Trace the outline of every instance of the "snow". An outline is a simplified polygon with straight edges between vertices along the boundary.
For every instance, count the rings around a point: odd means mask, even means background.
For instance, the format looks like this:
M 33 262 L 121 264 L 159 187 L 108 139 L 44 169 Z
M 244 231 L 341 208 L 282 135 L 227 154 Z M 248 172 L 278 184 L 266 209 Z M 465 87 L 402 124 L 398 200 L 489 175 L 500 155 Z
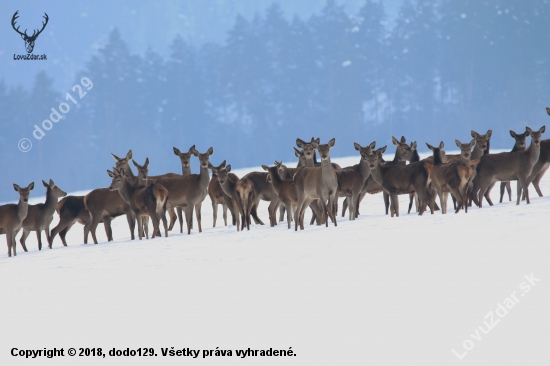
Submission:
M 496 206 L 470 209 L 468 213 L 407 215 L 408 196 L 400 196 L 400 218 L 385 216 L 381 195 L 367 196 L 360 206 L 361 216 L 354 222 L 338 216 L 338 226 L 306 226 L 304 231 L 287 230 L 286 222 L 269 228 L 266 201 L 260 204 L 259 213 L 266 226 L 251 225 L 251 231 L 237 232 L 235 227 L 225 227 L 218 211 L 218 227 L 212 229 L 212 209 L 208 197 L 202 205 L 202 233 L 198 233 L 196 221 L 191 236 L 173 229 L 167 238 L 130 241 L 126 218 L 120 217 L 112 223 L 115 241 L 108 243 L 101 224 L 98 228 L 99 245 L 82 244 L 82 225 L 76 224 L 67 235 L 68 247 L 63 247 L 57 236 L 52 250 L 38 251 L 34 234 L 27 239 L 28 254 L 18 245 L 18 255 L 8 259 L 5 249 L 0 258 L 2 313 L 0 361 L 1 365 L 92 364 L 95 357 L 67 357 L 68 348 L 100 348 L 104 351 L 155 347 L 155 364 L 174 364 L 179 358 L 161 356 L 161 348 L 205 350 L 232 350 L 232 357 L 199 357 L 187 362 L 199 364 L 304 365 L 450 365 L 459 362 L 453 348 L 465 365 L 512 364 L 544 365 L 550 356 L 547 313 L 550 287 L 549 252 L 546 235 L 550 198 L 537 196 L 531 187 L 531 204 L 508 202 L 498 204 L 498 184 L 491 194 Z M 53 360 L 12 357 L 10 353 L 13 348 L 24 349 L 65 348 L 65 356 Z M 296 357 L 236 357 L 236 350 L 259 349 L 294 350 Z M 148 357 L 106 357 L 97 364 L 152 364 Z M 495 312 L 514 293 L 520 301 L 501 318 Z M 539 281 L 526 292 L 519 287 L 531 274 Z M 487 335 L 478 330 L 490 323 L 490 311 L 498 323 Z M 332 160 L 343 166 L 358 163 L 359 157 Z M 541 183 L 542 192 L 550 195 L 550 180 L 546 176 Z M 236 170 L 237 176 L 261 168 Z M 32 194 L 40 195 L 41 184 Z

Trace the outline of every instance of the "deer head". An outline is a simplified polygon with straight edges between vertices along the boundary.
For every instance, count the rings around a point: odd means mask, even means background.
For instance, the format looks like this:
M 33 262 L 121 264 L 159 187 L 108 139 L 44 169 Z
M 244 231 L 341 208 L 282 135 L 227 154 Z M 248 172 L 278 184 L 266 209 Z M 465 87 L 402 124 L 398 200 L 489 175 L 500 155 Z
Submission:
M 49 18 L 46 12 L 44 16 L 45 21 L 43 24 L 42 29 L 38 30 L 34 30 L 33 34 L 31 36 L 27 35 L 27 29 L 23 32 L 19 31 L 19 25 L 16 29 L 16 19 L 19 18 L 17 10 L 13 15 L 11 23 L 14 30 L 19 34 L 20 34 L 25 43 L 25 47 L 28 54 L 32 53 L 34 48 L 35 42 L 40 33 L 41 33 L 47 25 Z

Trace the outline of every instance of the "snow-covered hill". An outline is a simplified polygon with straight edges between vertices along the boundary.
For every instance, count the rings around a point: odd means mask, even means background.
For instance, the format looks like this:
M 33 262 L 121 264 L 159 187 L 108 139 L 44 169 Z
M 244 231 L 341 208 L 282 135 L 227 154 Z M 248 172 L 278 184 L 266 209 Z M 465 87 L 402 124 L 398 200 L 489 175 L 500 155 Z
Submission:
M 28 254 L 19 249 L 17 257 L 6 257 L 5 236 L 0 237 L 5 249 L 0 256 L 1 295 L 0 358 L 2 365 L 159 364 L 340 365 L 450 365 L 459 363 L 467 365 L 546 365 L 550 358 L 549 341 L 550 272 L 546 225 L 550 212 L 550 197 L 538 197 L 531 187 L 531 204 L 507 202 L 455 214 L 407 215 L 408 196 L 400 198 L 401 218 L 385 216 L 381 195 L 367 196 L 360 207 L 361 216 L 353 223 L 339 216 L 338 226 L 306 226 L 305 231 L 288 230 L 284 222 L 275 227 L 253 225 L 250 231 L 237 232 L 235 227 L 225 227 L 219 212 L 218 227 L 212 228 L 212 209 L 208 197 L 202 205 L 202 234 L 193 229 L 191 235 L 171 231 L 168 238 L 130 242 L 126 220 L 120 217 L 113 222 L 114 242 L 107 243 L 102 224 L 98 228 L 99 245 L 82 244 L 82 226 L 77 224 L 69 231 L 67 248 L 56 237 L 53 249 L 38 251 L 34 234 L 27 240 Z M 115 349 L 153 348 L 158 357 L 107 357 L 94 363 L 96 357 L 67 356 L 68 348 L 102 348 L 103 354 Z M 64 348 L 65 358 L 29 360 L 11 355 L 12 349 L 33 350 Z M 287 350 L 291 347 L 295 357 L 238 357 L 235 350 Z M 191 360 L 162 356 L 162 348 L 201 350 L 197 359 Z M 267 203 L 261 202 L 259 211 L 261 219 L 268 224 Z M 550 195 L 550 179 L 547 175 L 540 184 L 543 192 Z M 342 166 L 355 164 L 359 158 L 334 159 Z M 216 349 L 232 351 L 232 356 L 214 356 Z M 498 203 L 498 185 L 492 192 L 493 201 Z M 203 357 L 203 350 L 213 350 L 212 356 Z M 43 187 L 39 184 L 33 193 L 36 197 Z M 253 169 L 235 171 L 240 176 Z

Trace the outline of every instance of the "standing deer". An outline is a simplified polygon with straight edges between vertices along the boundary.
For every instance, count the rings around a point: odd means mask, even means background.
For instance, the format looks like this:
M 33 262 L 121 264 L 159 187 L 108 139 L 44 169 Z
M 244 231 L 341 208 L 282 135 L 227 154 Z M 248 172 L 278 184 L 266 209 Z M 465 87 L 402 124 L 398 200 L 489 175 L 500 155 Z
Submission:
M 242 209 L 242 205 L 236 197 L 239 196 L 235 192 L 235 187 L 240 179 L 235 174 L 231 173 L 231 165 L 228 165 L 224 168 L 216 169 L 216 174 L 221 187 L 226 196 L 230 197 L 234 215 L 233 221 L 233 225 L 237 225 L 237 231 L 239 231 L 241 223 L 239 221 L 241 214 Z M 244 217 L 243 222 L 244 224 Z
M 108 241 L 112 241 L 112 233 L 110 227 L 110 221 L 115 218 L 121 215 L 126 214 L 132 240 L 135 240 L 134 231 L 136 218 L 130 206 L 121 196 L 117 191 L 112 191 L 107 188 L 100 188 L 90 191 L 84 198 L 84 205 L 91 215 L 92 220 L 89 226 L 85 225 L 84 230 L 84 243 L 87 244 L 88 233 L 91 233 L 94 243 L 98 244 L 96 233 L 97 227 L 100 221 L 104 220 L 104 225 L 108 226 Z M 116 162 L 115 168 L 124 171 L 126 177 L 135 182 L 136 178 L 130 168 L 128 163 L 132 156 L 132 149 L 127 154 L 125 158 L 121 158 L 111 153 Z
M 222 205 L 223 213 L 223 217 L 225 226 L 227 226 L 227 213 L 228 207 L 232 217 L 232 221 L 235 226 L 235 217 L 234 210 L 231 197 L 226 194 L 223 190 L 218 179 L 218 171 L 224 168 L 226 164 L 225 159 L 218 167 L 210 166 L 212 173 L 212 177 L 209 183 L 208 194 L 211 200 L 213 209 L 213 227 L 215 227 L 217 219 L 218 205 Z
M 153 231 L 152 238 L 155 238 L 160 231 L 159 222 L 159 218 L 163 222 L 166 238 L 168 235 L 168 227 L 165 215 L 168 190 L 161 185 L 156 183 L 149 184 L 145 187 L 140 187 L 136 185 L 134 180 L 126 176 L 124 170 L 119 170 L 115 168 L 114 171 L 107 171 L 112 180 L 109 190 L 118 192 L 123 199 L 129 204 L 138 222 L 138 233 L 140 241 L 144 235 L 143 231 L 142 218 L 149 215 L 153 223 Z
M 89 232 L 92 221 L 92 217 L 90 213 L 86 208 L 84 204 L 84 196 L 66 196 L 57 203 L 56 210 L 59 216 L 59 222 L 57 226 L 52 229 L 48 239 L 48 246 L 51 250 L 53 241 L 56 235 L 59 234 L 64 246 L 67 246 L 66 235 L 72 226 L 77 222 L 85 226 L 84 232 Z M 110 225 L 110 216 L 105 216 L 99 221 L 104 223 L 104 225 L 108 241 L 112 241 L 112 231 Z M 85 241 L 88 238 L 84 238 Z
M 338 182 L 335 168 L 330 162 L 330 150 L 335 144 L 335 139 L 333 138 L 326 144 L 319 145 L 316 141 L 312 142 L 312 146 L 319 151 L 321 159 L 321 167 L 305 167 L 294 175 L 294 179 L 298 200 L 297 209 L 295 217 L 295 232 L 300 224 L 300 230 L 304 229 L 303 221 L 306 208 L 316 199 L 320 210 L 321 222 L 324 222 L 328 228 L 328 224 L 327 213 L 336 227 L 337 225 L 335 207 L 335 203 L 337 194 Z M 327 199 L 328 201 L 328 210 L 327 207 Z
M 360 202 L 360 196 L 363 190 L 365 183 L 370 175 L 370 168 L 365 158 L 372 153 L 372 149 L 375 149 L 376 142 L 372 142 L 371 144 L 365 147 L 361 147 L 358 143 L 354 143 L 354 147 L 359 152 L 361 157 L 359 164 L 336 171 L 338 180 L 338 192 L 337 197 L 345 196 L 347 200 L 350 199 L 349 219 L 354 221 L 358 214 L 358 206 Z
M 520 203 L 522 190 L 524 192 L 528 204 L 530 203 L 528 189 L 528 178 L 532 171 L 533 167 L 539 159 L 541 136 L 545 129 L 544 125 L 539 131 L 535 132 L 528 127 L 526 128 L 531 138 L 531 143 L 528 149 L 524 151 L 485 155 L 481 157 L 480 161 L 477 167 L 477 174 L 473 182 L 473 194 L 478 196 L 479 203 L 479 207 L 482 207 L 482 198 L 491 186 L 498 181 L 507 181 L 518 180 L 517 194 L 518 192 L 517 205 Z
M 264 170 L 268 171 L 270 181 L 279 200 L 285 207 L 287 214 L 288 229 L 290 230 L 293 213 L 298 205 L 297 196 L 295 188 L 295 184 L 291 176 L 290 179 L 287 174 L 286 167 L 280 163 L 275 162 L 275 166 L 271 167 L 262 164 Z M 285 178 L 281 177 L 281 167 L 284 167 L 284 173 L 282 173 Z
M 510 135 L 514 138 L 515 142 L 514 146 L 511 152 L 520 151 L 524 151 L 526 147 L 526 139 L 529 134 L 526 130 L 523 134 L 518 134 L 511 130 L 510 131 Z M 502 203 L 505 191 L 507 191 L 509 197 L 509 201 L 511 201 L 511 186 L 510 182 L 501 182 L 500 189 L 500 203 Z
M 440 198 L 442 215 L 447 213 L 447 206 L 448 194 L 450 193 L 459 201 L 455 211 L 456 214 L 463 206 L 467 214 L 467 199 L 468 197 L 467 192 L 469 185 L 470 179 L 473 173 L 473 169 L 469 165 L 462 161 L 448 162 L 445 154 L 443 141 L 442 140 L 438 148 L 426 143 L 426 144 L 433 153 L 434 166 L 431 175 L 431 180 Z
M 11 257 L 12 250 L 13 248 L 13 255 L 16 256 L 16 243 L 15 238 L 22 225 L 23 221 L 27 215 L 28 211 L 28 201 L 30 192 L 34 187 L 34 181 L 28 187 L 22 188 L 16 184 L 13 184 L 14 190 L 18 192 L 20 196 L 18 204 L 6 204 L 0 206 L 0 234 L 6 234 L 6 237 L 8 249 L 8 256 Z
M 423 161 L 416 162 L 406 165 L 388 165 L 381 163 L 379 159 L 386 149 L 385 147 L 378 150 L 373 154 L 368 156 L 367 159 L 371 170 L 371 174 L 375 181 L 383 187 L 390 197 L 390 206 L 391 216 L 399 216 L 399 208 L 398 195 L 400 194 L 416 192 L 418 196 L 419 210 L 419 215 L 422 215 L 428 205 L 433 215 L 434 208 L 433 206 L 434 199 L 430 184 L 431 183 L 430 174 L 434 166 Z
M 200 153 L 195 149 L 192 153 L 199 158 L 200 166 L 200 174 L 192 174 L 185 176 L 161 178 L 155 182 L 163 186 L 169 191 L 168 204 L 174 207 L 182 207 L 185 214 L 188 234 L 190 234 L 193 219 L 192 216 L 194 208 L 199 228 L 199 232 L 202 232 L 201 219 L 201 209 L 202 203 L 206 196 L 208 187 L 210 181 L 209 168 L 209 158 L 213 153 L 213 149 L 211 146 L 206 153 Z
M 532 182 L 539 197 L 543 196 L 542 192 L 539 186 L 540 181 L 550 166 L 550 139 L 541 141 L 541 144 L 539 160 L 535 165 L 531 173 L 528 178 L 528 185 Z M 550 108 L 547 107 L 546 110 L 547 114 L 550 115 Z
M 20 240 L 21 246 L 26 253 L 27 249 L 25 243 L 27 238 L 31 231 L 36 231 L 38 243 L 38 249 L 41 250 L 42 246 L 41 233 L 44 229 L 49 244 L 50 238 L 50 225 L 53 219 L 54 212 L 58 202 L 58 198 L 66 196 L 68 194 L 54 184 L 54 182 L 50 179 L 49 183 L 42 181 L 47 190 L 45 203 L 28 206 L 28 213 L 22 224 L 23 231 Z

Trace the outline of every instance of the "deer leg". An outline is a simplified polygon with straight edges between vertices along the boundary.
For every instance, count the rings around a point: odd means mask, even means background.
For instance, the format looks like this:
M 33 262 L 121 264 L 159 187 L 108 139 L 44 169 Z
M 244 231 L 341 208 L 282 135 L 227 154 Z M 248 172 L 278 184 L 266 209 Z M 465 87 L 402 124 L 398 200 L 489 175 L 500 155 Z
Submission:
M 390 194 L 385 191 L 383 191 L 383 197 L 385 208 L 385 212 L 387 216 L 390 206 Z M 410 213 L 411 206 L 410 204 L 409 207 L 409 211 Z
M 190 234 L 192 222 L 193 218 L 192 219 L 193 213 L 193 207 L 195 207 L 191 205 L 184 207 L 184 211 L 186 222 L 188 235 Z
M 288 229 L 292 228 L 291 227 L 292 215 L 292 205 L 290 204 L 289 203 L 287 207 L 286 203 L 285 206 L 287 213 L 287 219 Z
M 270 220 L 270 227 L 271 225 L 273 227 L 277 225 L 276 214 L 277 208 L 279 205 L 279 199 L 277 198 L 272 198 L 268 207 L 268 209 Z
M 390 196 L 391 202 L 391 206 L 393 207 L 392 218 L 394 213 L 395 213 L 396 217 L 399 217 L 399 204 L 398 197 L 397 193 L 391 193 Z
M 227 205 L 224 201 L 224 203 L 222 203 L 222 208 L 224 223 L 226 227 L 227 225 Z
M 195 205 L 195 210 L 196 218 L 198 223 L 199 233 L 202 233 L 201 220 L 201 212 L 202 202 L 200 202 Z
M 218 204 L 216 203 L 214 199 L 210 202 L 212 202 L 213 214 L 213 227 L 217 226 L 216 225 L 218 209 Z
M 342 217 L 345 217 L 345 213 L 348 206 L 348 198 L 346 197 L 343 202 L 342 209 Z
M 517 187 L 518 198 L 517 199 L 517 205 L 521 204 L 520 203 L 520 196 L 523 189 L 523 194 L 525 195 L 526 203 L 530 204 L 528 189 L 527 179 L 523 176 L 519 176 L 518 178 Z
M 68 226 L 67 222 L 62 222 L 61 218 L 60 221 L 57 226 L 52 229 L 48 240 L 48 245 L 50 249 L 52 248 L 52 244 L 55 237 L 59 232 L 61 238 L 64 243 L 65 247 L 66 245 L 64 241 L 64 238 L 66 234 L 66 229 L 68 232 L 68 227 L 70 230 L 70 226 Z M 65 235 L 60 234 L 64 231 L 65 231 Z
M 286 210 L 285 206 L 280 206 L 279 211 L 279 222 L 283 222 L 284 220 L 285 210 Z
M 14 241 L 14 235 L 12 231 L 8 229 L 6 233 L 6 236 L 8 248 L 8 256 L 11 257 L 12 253 L 12 248 L 13 250 L 13 255 L 16 256 L 16 247 Z
M 28 251 L 26 247 L 25 242 L 30 233 L 31 232 L 24 229 L 23 230 L 22 235 L 20 239 L 20 242 L 21 246 L 26 253 Z
M 103 219 L 104 227 L 108 241 L 108 242 L 113 240 L 112 233 L 111 224 L 112 218 L 109 216 L 104 216 Z
M 38 248 L 40 251 L 42 247 L 41 232 L 42 230 L 41 229 L 37 229 L 36 232 L 37 240 L 38 244 Z
M 67 245 L 66 239 L 66 235 L 70 229 L 74 224 L 73 222 L 72 224 L 66 227 L 59 232 L 59 235 L 61 239 L 64 246 L 66 247 Z M 54 237 L 53 235 L 54 231 L 52 229 L 52 233 L 50 236 L 51 241 L 50 242 L 49 247 L 51 250 L 52 246 Z
M 334 224 L 334 226 L 337 226 L 337 194 L 335 191 L 333 194 L 329 195 L 329 208 L 331 208 L 330 215 L 332 220 Z M 350 208 L 350 212 L 351 216 L 355 216 L 354 214 L 353 215 Z M 353 211 L 354 212 L 355 212 L 355 207 Z M 353 202 L 353 197 L 352 200 Z
M 126 216 L 130 231 L 131 236 L 131 240 L 135 240 L 134 232 L 136 220 L 134 215 L 132 211 L 131 210 L 127 210 L 129 211 L 126 211 Z
M 169 215 L 170 219 L 170 223 L 169 230 L 172 230 L 176 222 L 177 218 L 177 216 L 174 207 L 170 205 L 168 208 Z

